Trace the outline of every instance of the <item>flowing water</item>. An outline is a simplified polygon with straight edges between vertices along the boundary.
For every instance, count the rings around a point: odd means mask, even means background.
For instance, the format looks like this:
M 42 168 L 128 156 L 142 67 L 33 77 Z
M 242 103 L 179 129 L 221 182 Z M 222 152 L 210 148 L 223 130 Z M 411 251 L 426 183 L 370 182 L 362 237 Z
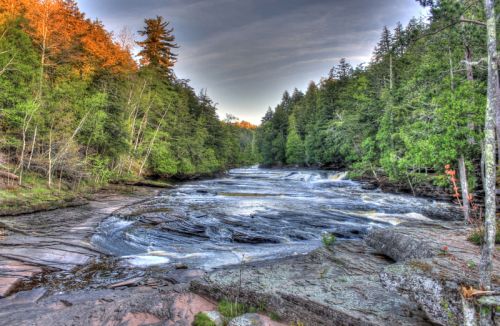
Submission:
M 224 178 L 186 183 L 173 189 L 161 192 L 158 196 L 119 211 L 105 220 L 92 240 L 96 246 L 115 257 L 124 265 L 141 267 L 148 266 L 184 265 L 207 270 L 226 265 L 237 264 L 243 261 L 257 261 L 307 253 L 320 246 L 323 232 L 334 233 L 338 239 L 360 239 L 371 228 L 387 227 L 409 220 L 423 220 L 433 217 L 449 217 L 456 213 L 451 205 L 426 199 L 383 193 L 377 190 L 365 190 L 361 184 L 345 179 L 346 173 L 304 170 L 278 170 L 253 168 L 231 170 Z

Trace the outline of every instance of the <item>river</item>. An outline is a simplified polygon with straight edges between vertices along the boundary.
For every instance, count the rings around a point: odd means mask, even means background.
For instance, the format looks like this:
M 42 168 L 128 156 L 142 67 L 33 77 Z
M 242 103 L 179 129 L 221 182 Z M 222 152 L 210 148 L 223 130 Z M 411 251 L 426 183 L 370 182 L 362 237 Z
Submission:
M 308 253 L 322 245 L 321 239 L 324 232 L 333 233 L 339 241 L 346 239 L 360 239 L 370 228 L 382 228 L 411 220 L 425 220 L 432 217 L 445 217 L 456 213 L 450 204 L 406 195 L 387 194 L 377 190 L 368 190 L 359 183 L 346 179 L 346 173 L 308 170 L 264 169 L 252 167 L 232 170 L 223 178 L 185 183 L 173 189 L 160 192 L 158 196 L 118 211 L 104 221 L 92 238 L 93 244 L 110 255 L 118 258 L 122 265 L 133 267 L 144 267 L 160 265 L 180 265 L 207 270 L 227 265 L 239 264 L 243 261 L 258 261 Z

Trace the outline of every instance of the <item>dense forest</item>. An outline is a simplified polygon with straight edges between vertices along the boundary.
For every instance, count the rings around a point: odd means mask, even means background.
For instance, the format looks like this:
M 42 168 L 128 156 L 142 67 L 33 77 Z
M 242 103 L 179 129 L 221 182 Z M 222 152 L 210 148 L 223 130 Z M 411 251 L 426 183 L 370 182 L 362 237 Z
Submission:
M 105 183 L 112 179 L 143 176 L 184 178 L 221 171 L 230 167 L 254 162 L 252 151 L 253 127 L 230 116 L 224 122 L 218 119 L 215 105 L 205 92 L 195 93 L 186 80 L 177 78 L 173 70 L 177 58 L 174 31 L 162 17 L 146 19 L 144 28 L 138 32 L 140 39 L 134 41 L 133 34 L 126 28 L 116 36 L 105 30 L 101 22 L 87 19 L 74 1 L 58 0 L 0 0 L 0 170 L 5 175 L 12 176 L 20 186 L 25 175 L 34 174 L 45 179 L 49 188 L 60 179 L 76 188 L 81 183 Z M 137 44 L 140 48 L 139 60 L 134 60 L 133 50 Z
M 268 109 L 257 132 L 257 144 L 264 164 L 280 166 L 285 165 L 346 167 L 358 174 L 378 178 L 387 177 L 394 181 L 407 183 L 410 188 L 420 183 L 431 181 L 439 185 L 448 185 L 444 166 L 449 165 L 460 173 L 461 186 L 465 200 L 469 198 L 468 189 L 478 189 L 481 181 L 481 153 L 486 102 L 487 57 L 483 7 L 480 1 L 444 1 L 419 1 L 423 5 L 429 7 L 431 15 L 429 22 L 414 18 L 405 26 L 399 23 L 393 31 L 384 27 L 369 64 L 352 67 L 344 58 L 318 83 L 311 82 L 305 93 L 296 89 L 291 93 L 285 92 L 281 102 L 274 110 Z

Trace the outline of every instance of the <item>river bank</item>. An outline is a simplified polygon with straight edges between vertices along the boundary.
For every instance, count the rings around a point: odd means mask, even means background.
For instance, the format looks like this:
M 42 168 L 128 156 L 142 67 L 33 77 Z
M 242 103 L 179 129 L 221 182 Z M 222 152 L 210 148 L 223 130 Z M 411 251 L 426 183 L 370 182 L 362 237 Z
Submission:
M 479 248 L 465 240 L 472 229 L 452 220 L 461 216 L 443 205 L 417 198 L 391 195 L 364 190 L 360 185 L 319 173 L 283 171 L 273 172 L 248 170 L 234 171 L 225 178 L 183 184 L 172 190 L 132 186 L 128 193 L 108 191 L 95 196 L 87 205 L 0 219 L 8 228 L 0 239 L 1 274 L 0 325 L 149 324 L 190 325 L 197 312 L 216 310 L 218 300 L 225 299 L 252 306 L 286 324 L 301 322 L 306 325 L 453 325 L 462 318 L 460 293 L 463 285 L 476 286 Z M 326 250 L 317 239 L 319 230 L 332 228 L 339 240 Z M 495 259 L 495 287 L 499 286 L 499 263 Z M 302 204 L 307 204 L 308 212 L 301 211 Z M 272 231 L 289 224 L 278 233 Z

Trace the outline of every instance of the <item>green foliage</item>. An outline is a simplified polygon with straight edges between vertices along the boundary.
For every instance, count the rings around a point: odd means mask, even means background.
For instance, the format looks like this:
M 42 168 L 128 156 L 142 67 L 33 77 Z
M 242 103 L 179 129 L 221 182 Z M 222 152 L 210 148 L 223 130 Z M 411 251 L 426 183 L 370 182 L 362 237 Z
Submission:
M 142 67 L 118 72 L 114 66 L 93 57 L 79 45 L 71 49 L 52 47 L 43 52 L 38 39 L 30 37 L 34 34 L 29 21 L 21 18 L 0 24 L 0 155 L 15 162 L 23 159 L 23 167 L 46 178 L 49 188 L 54 186 L 54 181 L 59 178 L 76 188 L 84 182 L 101 185 L 115 179 L 138 179 L 149 176 L 166 178 L 173 177 L 189 177 L 221 171 L 237 166 L 255 164 L 257 155 L 254 130 L 218 118 L 215 105 L 204 91 L 198 94 L 185 81 L 177 79 L 170 71 L 177 56 L 171 52 L 176 48 L 173 31 L 161 17 L 146 20 L 146 26 L 140 34 L 145 37 L 141 44 Z M 93 38 L 95 31 L 85 29 L 79 37 Z M 73 19 L 84 19 L 79 16 Z
M 335 243 L 337 239 L 335 235 L 330 233 L 323 233 L 322 236 L 322 242 L 325 248 L 331 248 Z
M 447 181 L 441 176 L 445 163 L 454 165 L 462 155 L 465 159 L 468 172 L 470 189 L 474 190 L 480 177 L 479 163 L 486 96 L 485 79 L 485 67 L 483 63 L 472 66 L 470 75 L 464 67 L 464 53 L 469 53 L 471 61 L 480 61 L 485 55 L 485 35 L 481 27 L 472 24 L 454 25 L 442 30 L 464 12 L 463 4 L 457 1 L 433 1 L 430 24 L 413 18 L 406 27 L 398 24 L 394 31 L 384 28 L 370 64 L 353 68 L 343 59 L 317 84 L 311 83 L 304 95 L 296 90 L 293 97 L 286 94 L 274 110 L 269 109 L 256 132 L 256 145 L 262 163 L 266 165 L 283 165 L 330 166 L 347 168 L 357 175 L 370 175 L 377 178 L 386 177 L 395 182 L 410 184 L 429 183 L 445 186 Z M 477 19 L 483 15 L 481 6 L 474 5 L 466 10 L 465 18 Z M 286 149 L 286 160 L 283 160 L 283 143 Z
M 175 158 L 167 147 L 164 144 L 163 146 L 157 145 L 152 152 L 150 159 L 150 163 L 151 173 L 164 177 L 169 177 L 175 175 L 177 172 L 177 163 Z
M 216 324 L 204 313 L 200 312 L 196 314 L 194 320 L 192 324 L 194 326 L 216 326 Z
M 229 318 L 233 318 L 244 314 L 250 312 L 255 312 L 255 309 L 251 307 L 247 307 L 246 305 L 239 303 L 226 300 L 223 300 L 218 303 L 218 307 L 217 308 L 218 310 L 224 317 Z
M 303 142 L 298 133 L 296 127 L 295 117 L 292 114 L 289 119 L 290 132 L 287 138 L 286 147 L 286 160 L 287 164 L 300 165 L 304 164 L 305 160 L 305 151 Z

